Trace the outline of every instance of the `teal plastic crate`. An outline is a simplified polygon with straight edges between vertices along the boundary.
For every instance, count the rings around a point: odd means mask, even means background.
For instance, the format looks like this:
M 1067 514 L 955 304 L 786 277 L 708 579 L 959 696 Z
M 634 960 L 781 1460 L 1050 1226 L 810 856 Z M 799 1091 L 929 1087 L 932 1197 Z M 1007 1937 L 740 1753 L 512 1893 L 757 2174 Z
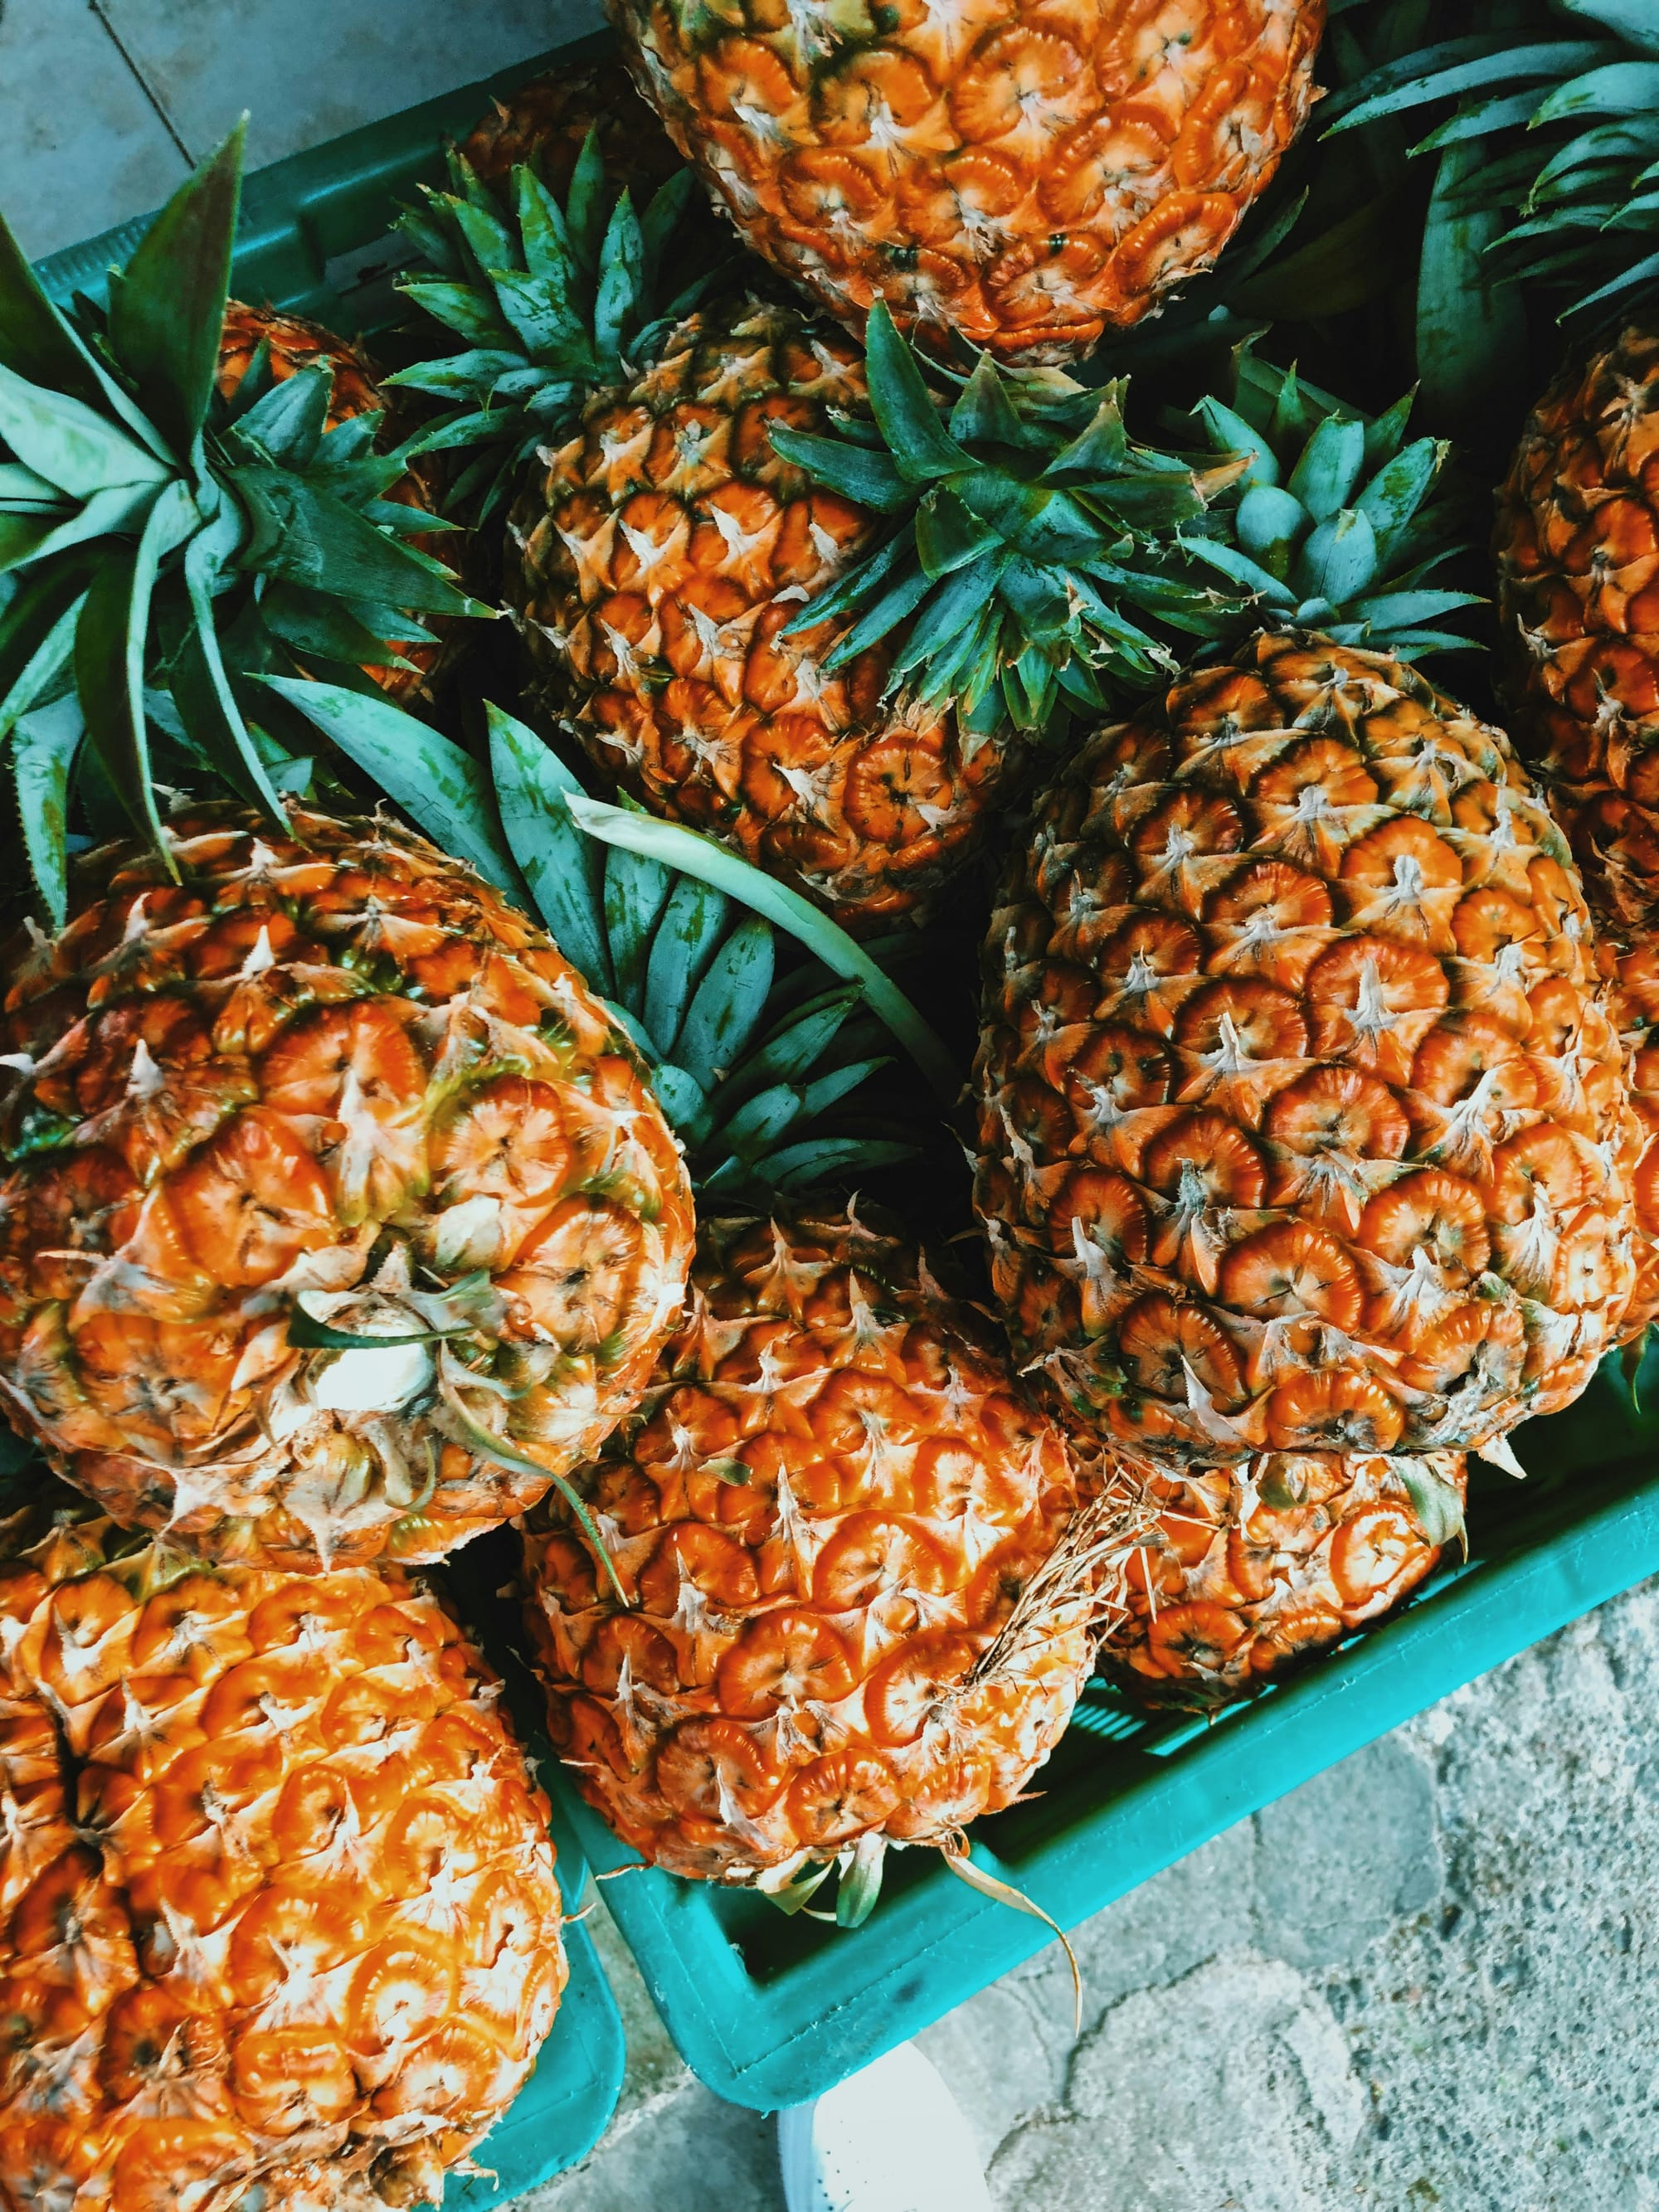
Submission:
M 972 1828 L 973 1858 L 1071 1928 L 1215 1835 L 1659 1567 L 1659 1457 L 1601 1376 L 1576 1408 L 1518 1430 L 1512 1440 L 1530 1475 L 1526 1485 L 1475 1468 L 1469 1561 L 1437 1573 L 1410 1607 L 1251 1704 L 1207 1719 L 1143 1714 L 1098 1683 L 1090 1688 L 1073 1727 L 1032 1785 L 1042 1796 Z M 930 2024 L 1052 1941 L 1032 1919 L 969 1891 L 928 1849 L 890 1853 L 882 1898 L 867 1925 L 854 1932 L 781 1913 L 756 1895 L 641 1870 L 605 1884 L 605 1900 L 683 2056 L 702 2080 L 724 2098 L 763 2110 L 811 2098 Z M 638 1863 L 562 1782 L 567 1811 L 596 1874 Z
M 1516 1433 L 1528 1484 L 1476 1472 L 1471 1559 L 1437 1576 L 1407 1610 L 1253 1703 L 1210 1722 L 1145 1716 L 1097 1684 L 1036 1784 L 1042 1796 L 974 1828 L 974 1856 L 1068 1927 L 1099 1910 L 1217 1833 L 1659 1566 L 1659 1459 L 1610 1386 L 1600 1381 L 1577 1408 Z M 921 2029 L 1044 1946 L 1037 1923 L 968 1889 L 928 1850 L 894 1852 L 877 1915 L 858 1932 L 783 1916 L 760 1898 L 639 1870 L 606 1886 L 605 1899 L 682 2055 L 708 2087 L 732 2100 L 764 2110 L 810 2098 Z M 489 100 L 556 59 L 579 60 L 608 47 L 602 33 L 270 167 L 248 179 L 234 275 L 240 297 L 313 316 L 349 335 L 399 320 L 386 225 L 420 182 L 441 179 L 442 142 L 467 130 Z M 446 2202 L 472 2212 L 538 2185 L 591 2148 L 615 2105 L 623 2060 L 620 2024 L 585 1933 L 572 1928 L 570 1990 L 532 2083 L 477 2155 L 500 2176 L 454 2186 Z M 578 1851 L 603 1874 L 637 1863 L 561 1778 L 556 1835 L 571 1892 Z M 137 220 L 40 264 L 52 295 L 100 292 L 105 270 L 129 252 L 146 225 Z M 483 1541 L 458 1557 L 453 1575 L 496 1653 L 517 1626 L 493 1595 L 502 1577 Z
M 408 316 L 391 283 L 403 256 L 400 243 L 388 230 L 398 206 L 414 201 L 419 184 L 443 183 L 445 143 L 465 137 L 498 97 L 558 60 L 573 64 L 613 49 L 610 33 L 601 32 L 252 173 L 245 181 L 233 279 L 238 298 L 313 318 L 349 337 L 375 331 Z M 127 259 L 153 217 L 139 217 L 41 260 L 36 270 L 50 296 L 64 304 L 76 290 L 102 300 L 109 270 Z

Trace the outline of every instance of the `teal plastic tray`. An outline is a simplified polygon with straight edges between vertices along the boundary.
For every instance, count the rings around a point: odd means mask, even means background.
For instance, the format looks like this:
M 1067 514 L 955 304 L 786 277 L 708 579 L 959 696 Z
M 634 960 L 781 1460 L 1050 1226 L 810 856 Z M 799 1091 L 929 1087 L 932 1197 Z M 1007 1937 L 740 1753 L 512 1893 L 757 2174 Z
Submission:
M 1520 1429 L 1512 1440 L 1530 1475 L 1525 1486 L 1476 1470 L 1470 1560 L 1435 1576 L 1413 1605 L 1278 1688 L 1213 1720 L 1144 1715 L 1097 1683 L 1035 1786 L 1042 1795 L 972 1828 L 973 1858 L 1071 1928 L 1220 1832 L 1659 1567 L 1659 1459 L 1601 1377 L 1576 1408 Z M 763 2110 L 808 2099 L 926 2027 L 1052 1941 L 1030 1918 L 972 1893 L 928 1850 L 890 1854 L 883 1895 L 869 1923 L 853 1932 L 781 1914 L 758 1897 L 642 1870 L 605 1884 L 605 1902 L 633 1952 L 672 2038 L 693 2070 L 721 2097 Z M 566 1809 L 596 1874 L 636 1863 L 566 1784 Z
M 1659 1566 L 1659 1461 L 1611 1388 L 1600 1382 L 1576 1409 L 1517 1433 L 1528 1484 L 1477 1474 L 1470 1561 L 1437 1576 L 1409 1608 L 1273 1692 L 1212 1723 L 1146 1717 L 1097 1684 L 1040 1779 L 1041 1798 L 975 1826 L 973 1855 L 1068 1926 L 1104 1906 L 1215 1834 Z M 705 2083 L 727 2099 L 764 2110 L 811 2097 L 929 2023 L 1043 1946 L 1035 1923 L 967 1889 L 927 1850 L 892 1854 L 884 1893 L 872 1922 L 855 1933 L 783 1916 L 759 1899 L 641 1870 L 606 1885 L 605 1899 L 684 2057 Z M 442 174 L 442 142 L 467 130 L 489 100 L 544 66 L 606 50 L 603 33 L 266 168 L 248 179 L 234 277 L 240 296 L 314 316 L 347 334 L 378 330 L 400 319 L 386 230 L 397 204 Z M 500 2178 L 459 2185 L 446 2201 L 472 2212 L 542 2182 L 592 2148 L 615 2104 L 623 2068 L 620 2023 L 585 1934 L 571 1929 L 572 1984 L 535 2077 L 478 2155 Z M 129 252 L 145 226 L 139 220 L 43 262 L 40 273 L 55 297 L 100 290 L 106 269 Z M 561 1778 L 556 1837 L 572 1893 L 577 1850 L 602 1873 L 635 1862 Z M 478 1560 L 479 1624 L 499 1640 L 513 1624 L 483 1617 L 496 1583 Z
M 444 144 L 466 135 L 492 102 L 558 59 L 570 64 L 612 50 L 611 35 L 601 32 L 252 173 L 245 182 L 233 277 L 237 296 L 250 305 L 270 305 L 315 319 L 350 337 L 408 318 L 391 282 L 403 256 L 399 240 L 387 234 L 398 205 L 413 201 L 419 184 L 444 181 Z M 40 261 L 36 270 L 50 296 L 64 304 L 76 290 L 102 300 L 110 268 L 126 260 L 153 218 L 140 216 Z

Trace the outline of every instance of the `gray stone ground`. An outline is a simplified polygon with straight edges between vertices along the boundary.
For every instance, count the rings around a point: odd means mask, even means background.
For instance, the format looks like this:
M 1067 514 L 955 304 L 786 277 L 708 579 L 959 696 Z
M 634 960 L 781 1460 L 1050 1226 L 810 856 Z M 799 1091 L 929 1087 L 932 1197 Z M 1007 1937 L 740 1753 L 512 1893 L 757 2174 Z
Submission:
M 1651 1700 L 1659 1674 L 1659 1580 L 1639 1586 L 1218 1839 L 1085 1924 L 1074 1939 L 1085 1978 L 1085 2031 L 1072 2042 L 1069 1980 L 1057 1951 L 1042 1955 L 946 2018 L 921 2039 L 973 2118 L 998 2206 L 1012 2212 L 1659 2212 L 1659 2039 L 1652 1985 L 1659 1956 L 1659 1742 Z M 781 2212 L 769 2121 L 716 2101 L 678 2066 L 640 1985 L 606 1949 L 630 2035 L 631 2083 L 611 2134 L 588 2163 L 518 2203 L 526 2212 Z
M 1208 1846 L 1086 1925 L 1077 1941 L 1089 1990 L 1086 2031 L 1074 2045 L 1065 1967 L 1049 1953 L 945 2019 L 924 2040 L 972 2114 L 999 2205 L 1018 2212 L 1659 2212 L 1659 2035 L 1650 1989 L 1659 1946 L 1659 1757 L 1651 1706 L 1659 1676 L 1659 1582 L 1613 1603 Z M 44 253 L 155 204 L 247 104 L 255 109 L 255 159 L 270 159 L 501 67 L 593 25 L 598 0 L 0 0 L 0 203 L 31 252 Z M 611 2134 L 586 2166 L 520 2203 L 517 2212 L 781 2212 L 769 2121 L 717 2102 L 680 2067 L 620 1942 L 602 1929 L 608 1967 L 629 2020 L 630 2083 Z

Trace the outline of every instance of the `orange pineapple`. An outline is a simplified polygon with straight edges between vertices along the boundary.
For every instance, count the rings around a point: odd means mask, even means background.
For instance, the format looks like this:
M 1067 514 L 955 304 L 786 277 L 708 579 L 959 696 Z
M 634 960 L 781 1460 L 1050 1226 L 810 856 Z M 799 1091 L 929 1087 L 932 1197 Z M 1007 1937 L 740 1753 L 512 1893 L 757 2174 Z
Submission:
M 465 868 L 391 823 L 342 823 L 294 808 L 287 836 L 234 809 L 200 808 L 168 826 L 176 884 L 159 856 L 108 848 L 84 865 L 78 910 L 60 936 L 15 950 L 5 1007 L 12 1087 L 0 1123 L 12 1170 L 0 1186 L 0 1395 L 14 1423 L 40 1443 L 58 1469 L 126 1523 L 173 1534 L 204 1555 L 307 1570 L 383 1557 L 427 1560 L 524 1508 L 592 1450 L 636 1400 L 681 1301 L 692 1235 L 689 1189 L 676 1141 L 644 1084 L 635 1048 L 547 939 Z
M 954 1845 L 964 1822 L 1013 1802 L 1055 1742 L 1090 1668 L 1091 1622 L 1115 1525 L 1109 1514 L 1079 1516 L 1076 1474 L 1060 1434 L 1023 1400 L 977 1321 L 942 1293 L 918 1252 L 848 1215 L 704 1224 L 688 1321 L 665 1352 L 644 1403 L 580 1480 L 630 1602 L 612 1600 L 589 1543 L 556 1508 L 532 1514 L 526 1541 L 531 1623 L 549 1692 L 554 1735 L 580 1789 L 629 1844 L 672 1872 L 778 1890 L 854 1854 L 867 1875 L 887 1841 Z
M 1622 1328 L 1633 1285 L 1631 1192 L 1637 1142 L 1619 1045 L 1591 960 L 1584 898 L 1565 842 L 1498 731 L 1484 726 L 1398 660 L 1297 634 L 1261 636 L 1085 744 L 1037 808 L 1034 834 L 1011 868 L 987 945 L 977 1201 L 1018 1358 L 1041 1371 L 1076 1417 L 1169 1472 L 1255 1462 L 1263 1452 L 1416 1455 L 1490 1446 L 1520 1419 L 1576 1397 Z
M 522 2087 L 551 2022 L 566 1975 L 548 1810 L 496 1702 L 499 1687 L 432 1594 L 398 1569 L 344 1568 L 315 1579 L 245 1567 L 207 1569 L 163 1541 L 125 1536 L 90 1506 L 38 1479 L 0 1510 L 0 2206 L 4 2212 L 366 2211 L 441 2200 L 445 2179 Z
M 1127 1562 L 1125 1613 L 1102 1644 L 1101 1663 L 1146 1702 L 1203 1709 L 1244 1694 L 1386 1611 L 1424 1579 L 1437 1562 L 1466 1486 L 1465 1462 L 1458 1454 L 1409 1468 L 1385 1455 L 1269 1453 L 1242 1468 L 1190 1468 L 1180 1475 L 1145 1474 L 1145 1495 L 1158 1517 Z
M 832 410 L 861 404 L 866 386 L 855 349 L 792 309 L 752 302 L 690 318 L 669 335 L 654 365 L 625 387 L 597 394 L 577 434 L 533 471 L 511 515 L 507 585 L 548 712 L 569 715 L 589 752 L 657 811 L 716 833 L 757 864 L 799 884 L 847 923 L 866 926 L 917 909 L 964 858 L 1010 786 L 1022 751 L 1011 732 L 980 737 L 961 727 L 953 711 L 883 701 L 898 634 L 863 652 L 833 675 L 821 665 L 839 633 L 834 619 L 788 640 L 779 635 L 802 605 L 878 544 L 880 518 L 807 480 L 770 447 L 772 425 L 822 431 Z
M 1630 1055 L 1632 1091 L 1646 1140 L 1635 1181 L 1641 1279 L 1625 1333 L 1638 1337 L 1659 1311 L 1659 1045 L 1649 1039 L 1659 1016 L 1654 948 L 1659 925 L 1659 330 L 1650 323 L 1628 327 L 1616 341 L 1564 371 L 1530 416 L 1499 500 L 1496 540 L 1502 618 L 1522 747 L 1536 763 L 1551 804 L 1571 843 L 1619 988 L 1612 1005 Z
M 853 325 L 883 296 L 896 316 L 1031 362 L 1067 360 L 1155 309 L 1167 291 L 1212 263 L 1300 127 L 1312 99 L 1311 64 L 1325 15 L 1322 0 L 979 0 L 969 6 L 832 10 L 822 0 L 702 9 L 685 0 L 611 0 L 635 79 L 750 243 Z

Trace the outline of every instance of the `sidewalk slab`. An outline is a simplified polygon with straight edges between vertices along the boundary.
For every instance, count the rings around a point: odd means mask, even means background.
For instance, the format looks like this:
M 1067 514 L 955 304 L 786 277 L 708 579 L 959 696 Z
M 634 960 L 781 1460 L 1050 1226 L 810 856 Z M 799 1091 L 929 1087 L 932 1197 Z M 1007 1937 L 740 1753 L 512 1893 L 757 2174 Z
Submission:
M 245 108 L 250 112 L 249 164 L 256 167 L 497 71 L 601 27 L 599 0 L 493 0 L 485 7 L 459 0 L 102 0 L 109 21 L 178 136 L 198 159 L 228 131 Z M 66 0 L 31 0 L 48 11 Z M 82 222 L 76 234 L 85 235 L 98 225 Z
M 131 215 L 159 204 L 187 172 L 187 162 L 113 40 L 86 0 L 0 0 L 0 208 L 32 259 L 98 233 Z

